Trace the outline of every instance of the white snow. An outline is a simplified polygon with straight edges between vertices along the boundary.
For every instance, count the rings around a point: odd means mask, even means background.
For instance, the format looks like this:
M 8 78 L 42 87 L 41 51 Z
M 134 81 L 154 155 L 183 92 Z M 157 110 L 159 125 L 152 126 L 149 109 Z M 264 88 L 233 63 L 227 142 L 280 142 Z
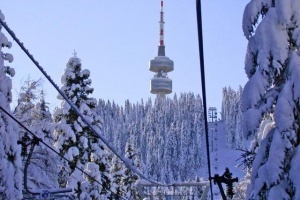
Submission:
M 76 137 L 74 132 L 71 127 L 67 124 L 65 123 L 64 118 L 59 124 L 58 122 L 56 129 L 54 133 L 55 136 L 58 137 L 57 141 L 55 143 L 55 147 L 59 150 L 63 147 L 60 145 L 64 144 L 61 142 L 70 139 L 74 142 L 76 141 Z
M 294 19 L 298 19 L 300 18 L 300 14 L 299 9 L 300 11 L 300 2 L 298 1 L 292 1 L 291 3 L 292 13 L 294 17 Z M 300 25 L 300 21 L 299 20 L 295 20 L 295 25 L 299 25 L 298 26 Z
M 8 67 L 10 66 L 5 66 L 4 68 L 5 72 L 11 76 L 12 77 L 16 76 L 15 75 L 15 71 L 14 68 Z
M 85 171 L 91 176 L 96 179 L 96 180 L 101 182 L 101 174 L 99 172 L 99 166 L 95 163 L 93 162 L 89 162 L 87 165 L 86 169 Z
M 64 113 L 64 115 L 69 113 L 71 108 L 71 106 L 65 101 L 62 102 L 62 106 L 61 109 L 63 115 Z
M 275 61 L 280 63 L 284 63 L 288 56 L 288 51 L 289 47 L 288 40 L 288 36 L 284 25 L 279 25 L 277 20 L 279 16 L 275 8 L 270 8 L 264 19 L 258 26 L 255 33 L 256 44 L 258 45 L 258 58 L 257 58 L 261 73 L 265 70 L 269 73 L 270 55 L 272 55 Z M 278 68 L 278 66 L 273 66 L 273 68 L 276 67 Z
M 0 189 L 3 193 L 2 198 L 7 199 L 22 199 L 22 180 L 22 173 L 21 169 L 22 165 L 22 161 L 20 155 L 20 147 L 17 143 L 19 130 L 17 124 L 12 121 L 8 116 L 1 111 L 0 114 L 0 179 Z M 13 58 L 12 54 L 7 53 L 3 53 L 3 47 L 9 46 L 9 42 L 8 42 L 6 37 L 2 34 L 1 29 L 2 26 L 0 26 L 0 106 L 6 110 L 6 111 L 11 112 L 10 105 L 12 98 L 11 92 L 12 86 L 12 81 L 7 75 L 6 67 L 4 65 L 5 60 L 12 62 Z M 4 16 L 0 9 L 0 18 L 4 21 Z M 9 158 L 13 156 L 13 159 Z
M 87 147 L 88 149 L 88 140 L 85 136 L 81 136 L 80 139 L 80 143 L 82 147 L 86 149 Z
M 258 16 L 263 6 L 266 6 L 268 9 L 272 4 L 272 0 L 255 0 L 257 1 L 251 0 L 246 6 L 244 12 L 242 24 L 243 24 L 243 31 L 246 38 L 249 38 L 254 30 L 254 26 L 256 25 L 258 18 Z
M 295 148 L 295 153 L 292 160 L 291 161 L 291 168 L 289 173 L 291 178 L 292 184 L 293 182 L 293 186 L 295 189 L 295 199 L 300 199 L 300 178 L 299 174 L 300 170 L 300 146 L 299 146 Z
M 290 79 L 292 83 L 292 87 L 293 93 L 294 94 L 293 99 L 297 101 L 300 101 L 300 78 L 299 80 L 300 74 L 300 57 L 298 53 L 294 52 L 292 52 L 290 57 L 289 66 L 289 73 L 291 74 Z M 299 41 L 300 43 L 300 40 Z
M 9 63 L 13 62 L 13 58 L 14 59 L 12 54 L 8 53 L 2 55 L 4 55 L 4 60 L 10 61 L 9 62 Z
M 277 127 L 280 132 L 292 130 L 293 128 L 294 120 L 295 120 L 293 115 L 290 114 L 293 113 L 293 109 L 295 106 L 293 100 L 292 94 L 291 83 L 292 82 L 288 81 L 287 82 L 284 86 L 281 93 L 278 98 L 278 101 L 276 105 L 276 108 L 274 116 L 275 122 L 278 122 Z
M 0 19 L 4 21 L 5 20 L 5 16 L 4 15 L 1 11 L 0 9 Z
M 8 46 L 9 44 L 9 42 L 11 46 L 11 43 L 10 43 L 5 35 L 1 32 L 0 33 L 0 45 L 3 46 Z
M 246 111 L 243 118 L 243 133 L 245 134 L 244 137 L 248 137 L 252 135 L 249 134 L 252 134 L 258 127 L 260 123 L 260 119 L 262 115 L 261 111 L 257 109 L 253 108 L 251 108 Z
M 250 108 L 255 108 L 255 106 L 257 106 L 260 99 L 264 94 L 266 90 L 268 83 L 264 75 L 257 71 L 246 84 L 243 91 L 242 98 L 242 110 L 245 111 Z
M 292 0 L 277 0 L 276 3 L 276 7 L 278 15 L 278 19 L 281 24 L 289 24 L 291 20 L 292 16 L 291 17 L 292 11 Z M 293 2 L 295 2 L 294 0 Z
M 79 90 L 81 88 L 79 84 L 72 84 L 71 87 L 71 91 Z
M 275 128 L 275 123 L 273 119 L 272 118 L 268 118 L 264 120 L 261 123 L 260 128 L 258 132 L 257 142 L 259 143 L 264 139 L 265 139 L 270 131 Z
M 84 131 L 83 130 L 81 126 L 76 122 L 78 121 L 75 121 L 74 124 L 74 128 L 77 133 Z
M 81 73 L 81 75 L 79 76 L 84 77 L 89 77 L 90 75 L 90 71 L 88 69 L 84 69 Z
M 271 188 L 268 199 L 275 199 L 286 200 L 290 199 L 290 195 L 287 192 L 288 188 L 287 185 L 288 187 L 288 182 L 286 181 L 281 181 L 279 184 Z
M 73 161 L 74 157 L 78 156 L 79 155 L 79 151 L 77 147 L 71 147 L 67 150 L 69 151 L 65 154 L 65 156 L 68 160 Z

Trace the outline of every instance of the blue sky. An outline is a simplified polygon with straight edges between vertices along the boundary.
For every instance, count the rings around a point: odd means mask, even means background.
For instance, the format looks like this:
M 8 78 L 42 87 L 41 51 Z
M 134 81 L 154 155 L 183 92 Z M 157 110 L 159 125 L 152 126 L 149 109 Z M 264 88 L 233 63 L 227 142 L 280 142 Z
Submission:
M 78 57 L 82 60 L 82 67 L 91 71 L 92 86 L 95 90 L 92 97 L 113 101 L 122 106 L 127 98 L 134 103 L 142 99 L 146 100 L 150 97 L 154 99 L 154 95 L 149 92 L 149 82 L 153 75 L 148 69 L 148 61 L 156 56 L 158 43 L 160 0 L 132 0 L 128 1 L 112 0 L 108 1 L 92 0 L 87 1 L 71 0 L 57 1 L 59 0 L 47 1 L 34 0 L 28 1 L 9 0 L 1 3 L 1 9 L 6 18 L 6 22 L 57 84 L 61 86 L 60 80 L 67 62 L 75 49 Z M 250 1 L 242 0 L 203 0 L 202 2 L 206 80 L 207 105 L 217 107 L 220 112 L 222 97 L 222 87 L 229 86 L 236 90 L 240 84 L 244 86 L 247 80 L 244 70 L 244 60 L 247 42 L 242 32 L 242 18 L 244 7 Z M 168 97 L 173 97 L 174 93 L 188 92 L 201 93 L 195 0 L 164 0 L 165 20 L 165 35 L 166 55 L 175 62 L 174 71 L 167 75 L 173 80 L 173 93 Z M 8 65 L 15 68 L 16 75 L 13 79 L 14 95 L 15 100 L 20 83 L 29 76 L 33 79 L 37 79 L 43 76 L 13 41 L 13 48 L 4 51 L 14 54 L 14 62 Z M 47 94 L 46 98 L 52 109 L 60 104 L 56 97 L 57 93 L 45 79 L 43 86 Z M 13 40 L 6 34 L 11 41 Z

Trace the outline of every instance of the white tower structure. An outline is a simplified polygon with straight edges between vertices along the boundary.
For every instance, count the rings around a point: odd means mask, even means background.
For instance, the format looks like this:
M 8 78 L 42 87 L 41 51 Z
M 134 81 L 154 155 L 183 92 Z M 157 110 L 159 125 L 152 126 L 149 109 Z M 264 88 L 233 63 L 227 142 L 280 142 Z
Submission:
M 161 97 L 165 97 L 166 94 L 170 94 L 172 91 L 172 80 L 168 78 L 167 73 L 173 71 L 174 69 L 174 62 L 166 56 L 165 55 L 164 34 L 164 18 L 163 5 L 163 1 L 161 1 L 160 14 L 160 23 L 159 21 L 160 27 L 159 38 L 158 55 L 151 60 L 149 62 L 149 70 L 156 73 L 152 79 L 151 78 L 150 85 L 150 92 L 154 94 L 156 94 Z

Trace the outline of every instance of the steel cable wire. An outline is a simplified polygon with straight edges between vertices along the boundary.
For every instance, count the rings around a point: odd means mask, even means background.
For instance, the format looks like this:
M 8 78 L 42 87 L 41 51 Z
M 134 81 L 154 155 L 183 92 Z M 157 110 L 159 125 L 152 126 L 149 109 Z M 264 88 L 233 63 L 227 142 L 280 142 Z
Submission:
M 212 181 L 211 170 L 211 166 L 209 148 L 208 128 L 207 110 L 206 95 L 205 75 L 204 60 L 204 55 L 203 40 L 202 21 L 201 4 L 201 0 L 196 0 L 197 23 L 199 51 L 200 65 L 201 76 L 202 96 L 203 104 L 204 116 L 205 124 L 204 122 L 205 129 L 206 147 L 207 157 L 207 161 L 209 177 L 210 184 L 211 198 L 213 200 Z

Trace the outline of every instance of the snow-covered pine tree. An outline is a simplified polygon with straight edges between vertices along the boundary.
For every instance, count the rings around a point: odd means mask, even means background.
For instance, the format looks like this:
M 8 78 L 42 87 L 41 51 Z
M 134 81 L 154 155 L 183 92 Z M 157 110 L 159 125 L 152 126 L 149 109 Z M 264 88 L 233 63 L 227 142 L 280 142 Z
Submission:
M 235 120 L 236 118 L 235 129 L 235 137 L 236 141 L 235 144 L 235 148 L 240 149 L 244 148 L 244 144 L 245 138 L 243 134 L 242 121 L 243 123 L 243 114 L 241 104 L 242 106 L 242 96 L 243 88 L 240 86 L 237 92 L 236 101 L 236 115 Z
M 228 92 L 227 97 L 227 109 L 228 107 L 227 114 L 225 120 L 225 126 L 227 138 L 226 146 L 231 149 L 235 147 L 236 139 L 236 128 L 235 130 L 237 112 L 236 108 L 237 102 L 236 103 L 237 98 L 237 94 L 236 91 L 235 91 L 229 87 L 227 91 Z
M 146 160 L 145 158 L 146 167 L 145 171 L 148 176 L 155 180 L 157 180 L 158 179 L 157 174 L 157 164 L 156 166 L 157 160 L 157 151 L 158 147 L 156 145 L 156 134 L 154 118 L 155 118 L 154 112 L 153 110 L 155 109 L 149 109 L 149 111 L 146 117 L 145 129 L 144 129 L 146 137 L 146 138 L 143 139 L 146 140 L 146 151 L 145 149 L 146 155 Z
M 124 175 L 121 182 L 124 189 L 124 196 L 129 199 L 139 199 L 139 197 L 137 189 L 135 184 L 138 179 L 138 176 L 135 174 L 129 169 L 125 169 L 124 174 Z M 129 160 L 128 161 L 132 162 L 132 166 L 139 168 L 138 164 L 141 161 L 137 160 L 138 156 L 136 152 L 132 147 L 132 143 L 130 140 L 126 143 L 125 152 L 125 158 Z
M 232 199 L 233 200 L 237 200 L 246 199 L 247 189 L 247 187 L 250 183 L 250 175 L 251 171 L 247 172 L 246 173 L 245 178 L 244 176 L 242 180 L 238 180 L 240 181 L 235 185 L 234 190 L 234 195 Z
M 51 114 L 47 105 L 45 101 L 45 95 L 43 91 L 39 91 L 39 87 L 41 86 L 41 78 L 37 81 L 31 80 L 29 77 L 22 85 L 19 95 L 18 103 L 14 110 L 14 115 L 21 123 L 27 127 L 32 131 L 40 138 L 49 145 L 52 146 L 54 142 L 54 138 L 53 133 L 54 126 Z M 35 147 L 30 164 L 28 168 L 28 187 L 34 189 L 43 189 L 56 188 L 58 187 L 57 178 L 58 170 L 57 172 L 58 158 L 53 153 L 41 143 Z M 22 140 L 24 135 L 28 133 L 20 127 L 19 140 Z M 38 98 L 40 100 L 37 102 Z
M 122 184 L 122 177 L 124 177 L 124 165 L 121 164 L 118 157 L 114 156 L 112 160 L 112 163 L 110 171 L 112 176 L 112 182 L 111 187 L 114 194 L 112 195 L 113 197 L 113 199 L 117 199 L 118 200 L 125 192 L 124 193 L 124 188 Z
M 203 165 L 204 159 L 204 146 L 206 146 L 202 144 L 206 143 L 204 141 L 204 115 L 202 103 L 202 100 L 199 94 L 196 97 L 195 101 L 194 120 L 194 131 L 196 135 L 196 137 L 194 140 L 193 150 L 194 154 L 195 166 L 196 169 L 200 169 Z
M 144 124 L 142 131 L 142 137 L 140 149 L 142 162 L 146 164 L 149 159 L 150 155 L 149 156 L 150 143 L 149 145 L 150 137 L 152 137 L 154 123 L 153 125 L 153 115 L 152 102 L 149 98 L 145 105 L 145 110 Z M 148 174 L 148 169 L 149 169 L 147 165 L 144 165 L 148 168 L 142 170 L 147 173 L 145 174 Z
M 157 162 L 155 167 L 156 169 L 157 180 L 163 181 L 162 180 L 164 170 L 163 168 L 165 159 L 161 159 L 164 157 L 164 149 L 166 137 L 167 127 L 165 126 L 166 120 L 165 115 L 166 117 L 166 99 L 157 96 L 155 100 L 154 108 L 155 112 L 155 132 L 155 137 L 154 135 L 155 141 L 155 146 L 152 148 L 156 148 L 156 153 L 157 151 L 156 158 Z
M 0 193 L 1 199 L 7 200 L 14 199 L 22 199 L 22 173 L 21 168 L 22 164 L 20 154 L 20 147 L 17 145 L 18 135 L 19 132 L 16 123 L 9 118 L 6 114 L 0 111 Z M 2 52 L 2 48 L 6 47 L 10 48 L 12 44 L 8 40 L 5 35 L 1 31 L 3 26 L 0 26 L 0 68 L 0 106 L 7 111 L 11 113 L 10 104 L 12 101 L 12 96 L 11 91 L 12 87 L 12 83 L 11 79 L 7 74 L 13 77 L 15 73 L 14 69 L 4 65 L 4 60 L 11 62 L 13 61 L 13 57 L 11 54 Z M 4 16 L 0 9 L 0 16 L 1 20 L 5 20 Z
M 28 77 L 22 84 L 18 95 L 18 99 L 17 104 L 13 112 L 14 116 L 24 125 L 29 126 L 27 127 L 31 126 L 32 119 L 31 116 L 33 110 L 35 106 L 35 104 L 39 98 L 39 93 L 38 89 L 41 85 L 41 79 L 37 80 L 38 81 L 33 80 Z M 22 134 L 20 134 L 20 138 L 24 135 L 24 131 L 22 130 L 21 129 Z
M 221 120 L 225 120 L 228 114 L 227 115 L 228 107 L 229 107 L 228 104 L 228 96 L 227 87 L 226 87 L 222 89 L 222 98 L 221 113 Z
M 40 120 L 39 122 L 35 122 L 39 128 L 38 127 L 37 131 L 41 131 L 43 133 L 37 133 L 37 134 L 44 139 L 42 140 L 48 143 L 46 144 L 52 145 L 50 146 L 54 145 L 54 134 L 53 136 L 54 126 L 52 116 L 52 115 L 49 110 L 48 104 L 45 99 L 45 94 L 44 90 L 41 90 L 40 95 L 40 100 L 35 105 L 33 112 L 34 119 Z M 43 121 L 46 123 L 41 123 L 41 121 Z
M 174 180 L 174 176 L 178 174 L 178 163 L 176 162 L 178 157 L 179 157 L 179 153 L 177 150 L 178 145 L 177 142 L 175 130 L 174 123 L 172 123 L 170 128 L 167 134 L 167 141 L 166 141 L 164 158 L 165 162 L 165 166 L 163 167 L 165 171 L 164 175 L 163 173 L 163 178 L 164 182 L 168 183 L 168 184 L 173 182 Z
M 179 163 L 180 177 L 182 181 L 191 179 L 195 172 L 195 160 L 194 162 L 192 151 L 193 151 L 193 147 L 192 143 L 193 143 L 190 132 L 191 132 L 189 125 L 187 121 L 183 121 L 182 123 L 181 130 L 181 136 L 179 158 Z
M 57 166 L 60 164 L 58 156 L 51 150 L 46 147 L 41 143 L 36 146 L 32 155 L 31 162 L 28 169 L 28 174 L 30 178 L 28 185 L 34 188 L 39 189 L 58 188 L 58 181 L 57 183 L 58 176 L 58 172 Z M 45 94 L 43 90 L 41 90 L 40 94 L 40 100 L 35 105 L 30 114 L 31 120 L 30 129 L 34 131 L 34 133 L 46 143 L 52 147 L 54 143 L 54 137 L 53 133 L 55 124 L 53 122 L 52 116 L 45 100 Z
M 242 116 L 241 101 L 241 97 L 243 89 L 241 86 L 237 91 L 234 90 L 230 87 L 227 88 L 223 88 L 222 110 L 222 120 L 223 120 L 225 124 L 225 128 L 227 136 L 227 142 L 226 144 L 228 148 L 241 148 L 244 138 L 242 134 Z
M 300 30 L 299 26 L 300 22 L 300 0 L 279 0 L 275 1 L 267 0 L 252 0 L 245 8 L 243 20 L 243 28 L 244 34 L 248 40 L 248 44 L 245 65 L 245 70 L 249 79 L 245 86 L 242 98 L 242 108 L 245 112 L 244 120 L 244 133 L 248 136 L 256 135 L 258 126 L 263 119 L 273 113 L 274 113 L 275 126 L 266 133 L 256 148 L 256 156 L 253 165 L 252 172 L 248 189 L 247 199 L 300 199 L 300 184 L 299 173 L 300 165 L 299 161 L 300 157 L 299 135 L 300 113 L 300 57 L 299 53 L 300 39 Z
M 109 165 L 107 161 L 108 159 L 108 153 L 103 143 L 97 138 L 86 124 L 82 120 L 63 98 L 59 94 L 58 98 L 62 100 L 61 107 L 56 109 L 54 115 L 54 119 L 57 124 L 55 128 L 55 146 L 59 152 L 71 161 L 67 166 L 61 167 L 61 178 L 59 181 L 61 187 L 69 187 L 75 190 L 75 196 L 78 198 L 83 198 L 81 192 L 85 191 L 85 194 L 89 194 L 90 198 L 99 199 L 110 195 L 110 178 L 108 175 Z M 81 60 L 75 55 L 70 58 L 66 66 L 65 71 L 61 79 L 63 85 L 61 89 L 69 99 L 71 101 L 77 106 L 86 119 L 100 132 L 101 126 L 101 118 L 96 114 L 95 109 L 97 104 L 97 100 L 88 96 L 94 91 L 90 86 L 92 81 L 89 77 L 91 72 L 88 69 L 82 70 Z M 90 174 L 94 178 L 92 179 L 86 176 L 82 176 L 82 174 L 79 170 L 75 170 L 75 166 L 76 166 Z M 82 187 L 81 189 L 81 183 L 84 183 Z

